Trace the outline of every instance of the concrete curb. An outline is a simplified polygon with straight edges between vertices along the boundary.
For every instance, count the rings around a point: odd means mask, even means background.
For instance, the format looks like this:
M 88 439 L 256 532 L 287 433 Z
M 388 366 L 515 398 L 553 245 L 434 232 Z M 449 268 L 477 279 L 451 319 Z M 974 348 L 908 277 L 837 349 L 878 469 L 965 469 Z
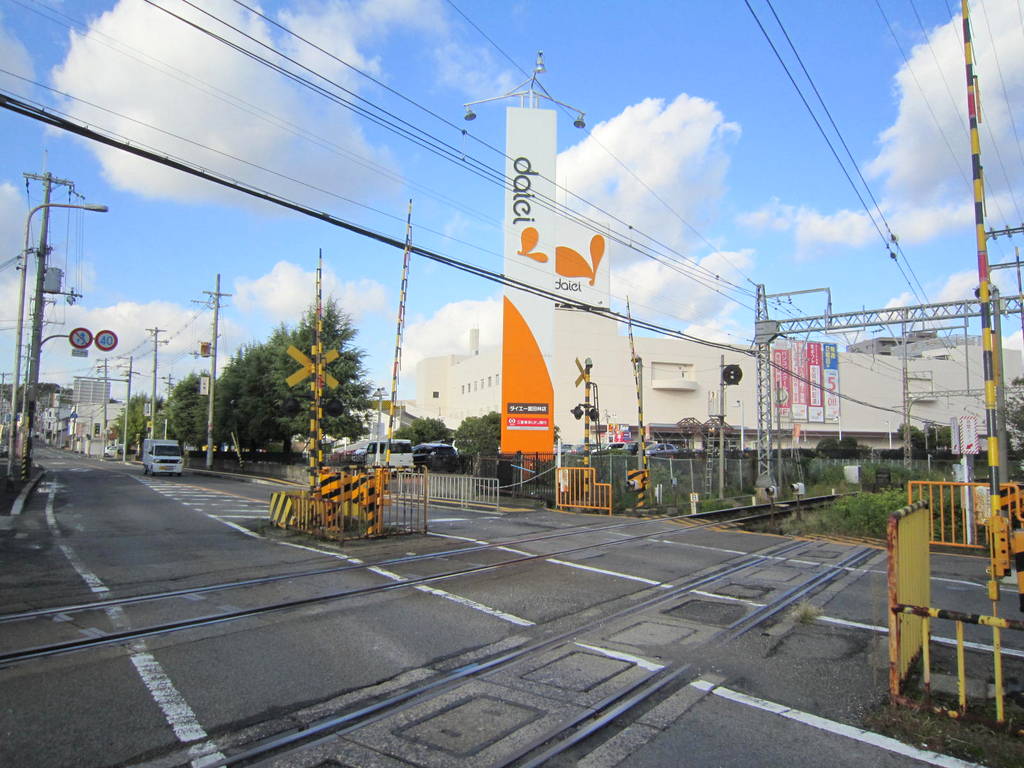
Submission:
M 29 496 L 34 490 L 44 475 L 46 470 L 41 470 L 21 491 L 11 507 L 10 516 L 19 516 L 22 512 L 24 506 Z

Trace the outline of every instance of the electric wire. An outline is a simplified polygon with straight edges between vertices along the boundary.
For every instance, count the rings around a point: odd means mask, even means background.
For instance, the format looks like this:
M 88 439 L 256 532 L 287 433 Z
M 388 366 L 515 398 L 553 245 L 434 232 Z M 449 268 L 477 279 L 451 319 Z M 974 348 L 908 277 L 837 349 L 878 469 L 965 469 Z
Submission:
M 765 0 L 790 49 L 794 55 L 807 81 L 812 89 L 832 128 L 842 146 L 849 161 L 857 175 L 888 235 L 887 248 L 892 256 L 893 246 L 903 256 L 905 264 L 913 277 L 912 283 L 903 270 L 900 270 L 911 289 L 922 303 L 928 303 L 928 297 L 902 250 L 897 237 L 892 230 L 870 186 L 864 177 L 841 131 L 836 123 L 813 78 L 807 68 L 785 26 L 776 12 L 771 0 Z M 916 283 L 917 289 L 913 288 Z
M 1024 169 L 1024 152 L 1011 105 L 1009 99 L 995 37 L 992 31 L 989 15 L 983 3 L 980 7 L 984 19 L 992 47 L 992 56 L 996 64 L 996 69 L 1001 87 L 1001 93 L 1007 109 L 1007 115 L 1014 137 L 1014 141 L 1021 163 L 1022 169 Z M 999 147 L 992 132 L 990 124 L 986 123 L 991 142 L 1007 184 L 1007 190 L 1010 195 L 1019 220 L 1024 222 L 1024 218 L 1005 165 L 1003 161 Z
M 146 159 L 316 219 L 393 248 L 404 249 L 406 245 L 404 240 L 380 233 L 257 188 L 220 176 L 181 159 L 159 154 L 100 132 L 96 127 L 79 123 L 8 95 L 0 89 L 0 108 Z M 432 261 L 505 286 L 519 290 L 562 305 L 621 322 L 631 322 L 636 327 L 669 337 L 692 342 L 702 346 L 754 357 L 755 351 L 700 338 L 682 331 L 638 318 L 628 318 L 623 313 L 587 304 L 460 260 L 414 245 L 409 252 Z M 896 413 L 901 411 L 868 402 L 839 392 L 840 399 L 860 404 L 872 409 Z M 789 371 L 790 377 L 811 384 L 815 384 L 808 378 Z M 769 366 L 779 370 L 783 368 L 769 360 Z M 145 340 L 134 349 L 145 344 Z
M 706 277 L 722 282 L 734 289 L 742 292 L 749 296 L 754 295 L 749 290 L 724 279 L 719 275 L 703 267 L 693 259 L 677 252 L 673 249 L 649 235 L 637 230 L 633 227 L 604 209 L 588 201 L 567 188 L 558 184 L 556 180 L 549 179 L 554 185 L 558 189 L 562 190 L 575 199 L 626 227 L 631 232 L 639 235 L 650 241 L 657 246 L 666 250 L 675 258 L 692 265 L 693 268 L 706 273 Z M 603 232 L 614 239 L 621 244 L 633 250 L 637 250 L 637 247 L 630 241 L 624 240 L 621 235 L 615 233 L 606 226 L 594 220 L 576 212 L 562 204 L 545 196 L 545 201 L 547 207 L 558 215 L 564 216 L 576 221 L 582 225 L 591 227 Z M 298 34 L 261 12 L 249 6 L 240 0 L 234 0 L 235 3 L 247 9 L 255 15 L 273 25 L 284 32 L 332 59 L 344 65 L 353 71 L 358 73 L 366 77 L 376 84 L 381 85 L 379 81 L 361 70 Z M 402 95 L 392 88 L 388 87 L 388 91 L 398 96 L 409 103 L 413 104 L 462 134 L 472 136 L 467 131 L 456 126 L 449 120 L 438 115 L 425 107 L 423 107 L 416 102 Z M 497 153 L 505 160 L 509 160 L 508 156 L 502 151 L 495 147 L 480 140 L 476 137 L 472 137 L 477 141 L 489 149 Z M 254 42 L 268 48 L 284 58 L 289 58 L 262 42 L 254 39 Z M 700 236 L 711 247 L 716 250 L 714 245 L 712 244 L 684 220 L 684 223 Z M 304 66 L 303 68 L 328 82 L 333 82 L 324 76 Z M 240 31 L 209 13 L 206 14 L 209 16 L 216 19 L 230 28 L 234 29 L 242 34 Z M 508 186 L 508 180 L 501 174 L 501 182 L 502 186 Z M 637 251 L 648 258 L 652 258 L 651 254 L 643 251 Z M 355 97 L 372 104 L 356 94 Z M 729 261 L 725 254 L 720 254 L 727 261 Z M 736 298 L 725 296 L 736 302 Z M 146 2 L 153 4 L 152 0 L 145 0 Z M 506 54 L 502 51 L 503 55 L 509 58 Z M 164 8 L 166 13 L 171 13 Z M 182 1 L 188 3 L 188 0 Z M 516 65 L 521 71 L 523 70 Z
M 648 192 L 657 202 L 675 218 L 693 233 L 714 252 L 718 253 L 737 273 L 753 284 L 753 280 L 741 270 L 713 243 L 687 220 L 667 201 L 660 195 L 638 174 L 601 142 L 589 127 L 584 127 L 587 136 L 620 167 Z M 522 67 L 508 54 L 451 0 L 445 0 L 451 7 L 503 56 L 508 60 L 524 75 L 530 77 L 529 73 Z M 565 114 L 571 116 L 572 112 L 565 105 L 556 104 Z M 694 261 L 691 257 L 683 257 L 690 261 Z

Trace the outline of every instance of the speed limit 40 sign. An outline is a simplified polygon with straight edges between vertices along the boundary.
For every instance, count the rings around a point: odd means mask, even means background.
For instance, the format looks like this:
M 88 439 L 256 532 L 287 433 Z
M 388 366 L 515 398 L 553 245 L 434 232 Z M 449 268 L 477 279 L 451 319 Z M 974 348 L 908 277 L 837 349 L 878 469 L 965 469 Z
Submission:
M 118 337 L 112 330 L 102 330 L 95 334 L 94 342 L 97 348 L 103 351 L 109 351 L 115 348 L 118 342 Z

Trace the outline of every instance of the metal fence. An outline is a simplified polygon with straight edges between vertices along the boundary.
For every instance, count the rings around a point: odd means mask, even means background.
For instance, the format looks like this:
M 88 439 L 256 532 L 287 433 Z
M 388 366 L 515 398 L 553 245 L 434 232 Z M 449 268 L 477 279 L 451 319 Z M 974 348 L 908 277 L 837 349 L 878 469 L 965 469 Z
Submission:
M 271 523 L 279 527 L 299 531 L 322 538 L 337 540 L 375 537 L 409 533 L 427 532 L 428 516 L 426 488 L 419 473 L 379 469 L 369 472 L 346 473 L 327 470 L 321 472 L 316 494 L 306 491 L 273 492 L 270 503 Z M 420 478 L 418 488 L 415 479 Z
M 561 467 L 556 470 L 557 494 L 557 505 L 560 507 L 612 514 L 612 489 L 609 483 L 596 482 L 596 470 L 592 467 Z
M 420 498 L 425 496 L 428 502 L 455 505 L 462 509 L 477 508 L 499 512 L 499 495 L 497 478 L 488 478 L 463 475 L 452 475 L 424 472 L 397 472 L 391 486 L 392 494 L 399 498 Z

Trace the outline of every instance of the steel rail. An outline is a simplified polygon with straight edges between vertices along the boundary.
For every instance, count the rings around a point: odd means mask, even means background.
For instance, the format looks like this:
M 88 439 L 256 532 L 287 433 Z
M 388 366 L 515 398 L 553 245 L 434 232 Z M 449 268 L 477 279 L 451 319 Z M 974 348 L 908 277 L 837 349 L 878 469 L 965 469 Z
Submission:
M 0 653 L 0 666 L 37 658 L 41 658 L 185 630 L 203 627 L 335 600 L 386 592 L 483 572 L 582 551 L 609 547 L 659 536 L 676 535 L 677 531 L 659 532 L 573 547 L 552 553 L 526 555 L 499 562 L 373 586 L 343 590 L 322 595 L 294 599 L 262 606 L 187 619 L 160 625 L 151 625 L 137 629 L 106 633 L 98 636 Z M 697 526 L 678 531 L 697 530 Z
M 341 715 L 330 717 L 301 729 L 273 737 L 249 749 L 210 764 L 208 768 L 235 765 L 276 752 L 284 748 L 309 749 L 386 718 L 424 701 L 422 696 L 429 694 L 428 700 L 449 690 L 466 678 L 494 672 L 524 657 L 547 649 L 610 621 L 625 617 L 662 603 L 670 601 L 708 584 L 770 560 L 789 556 L 809 547 L 811 542 L 787 542 L 768 553 L 746 555 L 747 560 L 737 563 L 726 563 L 701 576 L 696 577 L 645 600 L 556 635 L 499 655 L 487 661 L 470 663 L 423 684 Z
M 679 515 L 628 521 L 597 527 L 590 527 L 584 524 L 556 532 L 423 554 L 411 555 L 379 561 L 294 572 L 210 585 L 147 594 L 53 607 L 0 615 L 0 624 L 9 622 L 123 606 L 153 601 L 266 584 L 289 580 L 390 566 L 516 546 L 535 542 L 662 522 L 699 519 L 709 522 L 673 531 L 617 541 L 628 541 L 658 535 L 674 535 L 689 530 L 698 530 L 725 522 L 735 523 L 752 522 L 771 516 L 767 513 L 725 521 L 715 520 L 718 516 L 771 507 L 768 503 L 700 513 L 693 515 Z M 806 498 L 804 504 L 812 505 L 833 500 L 835 495 Z M 775 506 L 773 515 L 793 510 Z M 565 552 L 556 552 L 549 556 L 556 556 Z
M 316 747 L 433 699 L 463 683 L 467 678 L 477 676 L 485 677 L 529 655 L 542 651 L 605 623 L 642 611 L 759 564 L 782 557 L 787 558 L 810 546 L 810 542 L 793 542 L 779 547 L 772 552 L 749 556 L 746 562 L 721 565 L 712 571 L 638 604 L 595 619 L 582 626 L 501 655 L 487 662 L 473 663 L 421 685 L 353 711 L 268 740 L 254 747 L 211 764 L 210 768 L 248 764 L 251 760 L 282 752 L 287 755 Z M 575 719 L 542 736 L 496 765 L 507 767 L 588 718 L 595 718 L 586 727 L 571 734 L 519 768 L 538 766 L 588 737 L 680 676 L 688 669 L 687 665 L 663 675 L 655 672 L 611 695 Z M 770 618 L 804 594 L 827 583 L 872 554 L 872 550 L 858 550 L 838 563 L 816 563 L 813 567 L 823 567 L 827 570 L 792 589 L 733 625 L 750 622 L 738 633 L 724 629 L 731 639 Z M 615 706 L 616 702 L 632 693 L 630 697 Z M 722 637 L 720 632 L 712 640 Z

